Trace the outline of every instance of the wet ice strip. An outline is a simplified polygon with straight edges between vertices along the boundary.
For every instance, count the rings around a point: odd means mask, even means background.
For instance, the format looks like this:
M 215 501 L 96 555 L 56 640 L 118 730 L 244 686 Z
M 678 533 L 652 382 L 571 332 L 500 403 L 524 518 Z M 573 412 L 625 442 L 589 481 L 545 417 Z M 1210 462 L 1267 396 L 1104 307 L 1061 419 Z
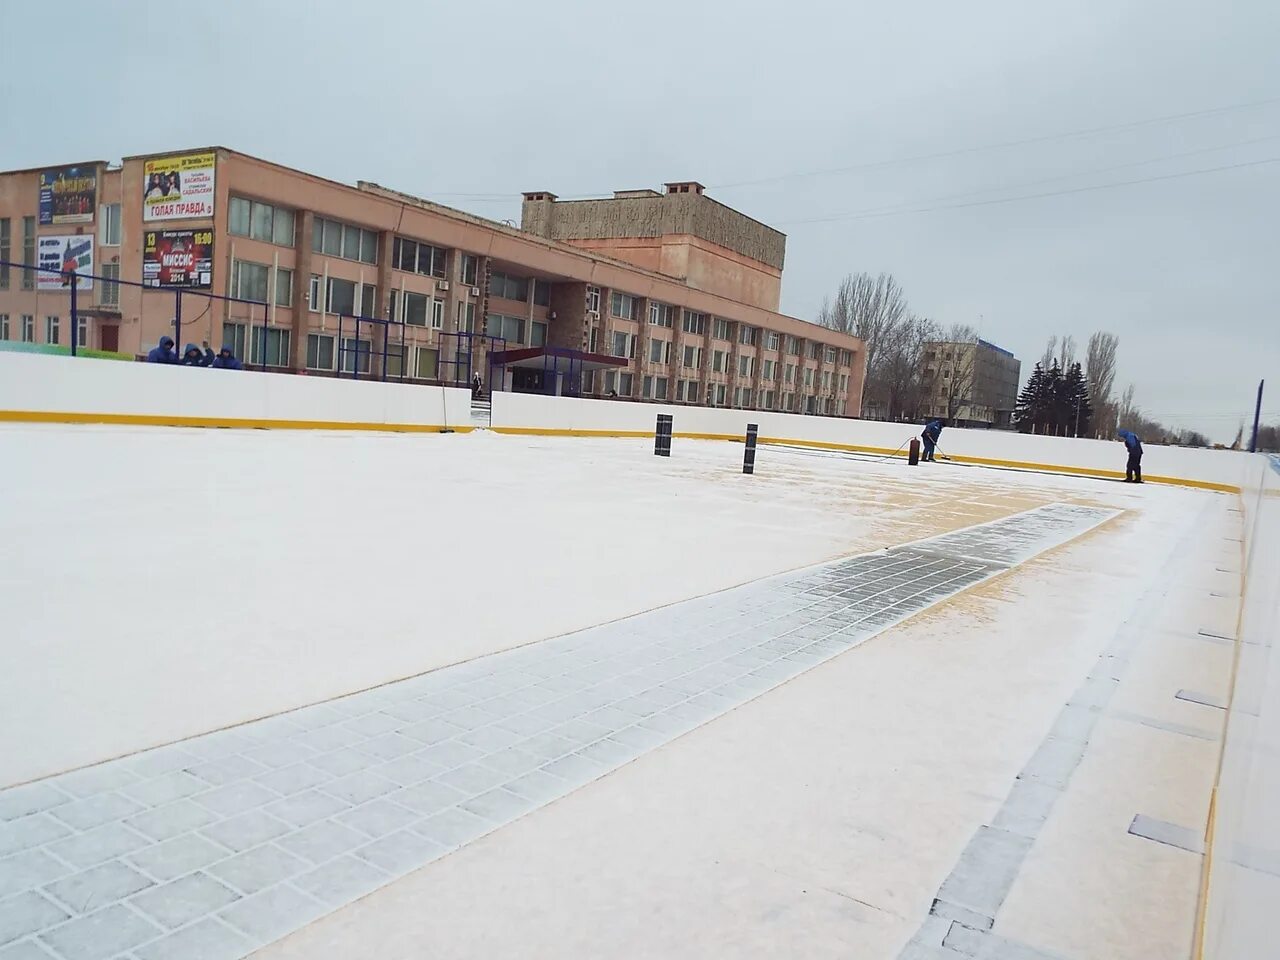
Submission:
M 1113 512 L 1055 505 L 903 547 L 846 559 L 766 580 L 56 777 L 0 792 L 0 946 L 71 960 L 89 957 L 240 957 L 712 720 L 922 610 L 1106 520 Z

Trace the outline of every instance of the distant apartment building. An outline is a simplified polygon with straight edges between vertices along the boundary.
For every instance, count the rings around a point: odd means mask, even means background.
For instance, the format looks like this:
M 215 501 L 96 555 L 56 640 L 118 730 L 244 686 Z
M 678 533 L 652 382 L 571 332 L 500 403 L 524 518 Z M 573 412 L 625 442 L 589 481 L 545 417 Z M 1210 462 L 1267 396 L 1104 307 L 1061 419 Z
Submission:
M 923 415 L 931 417 L 947 417 L 955 426 L 1010 428 L 1020 380 L 1020 362 L 1012 353 L 986 341 L 979 339 L 973 342 L 931 342 L 925 345 L 923 379 L 925 398 Z
M 166 333 L 185 343 L 228 343 L 255 368 L 302 374 L 398 378 L 423 383 L 466 383 L 477 372 L 495 389 L 850 416 L 859 414 L 866 358 L 862 340 L 779 313 L 785 235 L 713 200 L 692 180 L 667 184 L 664 191 L 627 190 L 599 200 L 561 201 L 546 191 L 525 193 L 520 229 L 366 182 L 344 185 L 218 146 L 0 174 L 0 259 L 18 266 L 0 267 L 0 339 L 88 347 L 141 356 Z M 23 264 L 77 272 L 77 323 L 71 326 L 67 276 L 24 269 Z

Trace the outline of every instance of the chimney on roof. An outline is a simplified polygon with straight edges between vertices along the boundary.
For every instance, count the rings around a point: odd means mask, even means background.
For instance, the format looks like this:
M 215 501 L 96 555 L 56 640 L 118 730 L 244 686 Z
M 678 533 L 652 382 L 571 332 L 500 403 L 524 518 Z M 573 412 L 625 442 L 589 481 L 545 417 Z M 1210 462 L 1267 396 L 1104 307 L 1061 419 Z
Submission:
M 552 236 L 552 225 L 555 212 L 556 195 L 547 191 L 533 191 L 523 193 L 520 230 L 550 239 Z
M 669 182 L 664 185 L 668 195 L 689 193 L 701 195 L 705 192 L 705 186 L 696 181 L 679 181 L 677 182 Z

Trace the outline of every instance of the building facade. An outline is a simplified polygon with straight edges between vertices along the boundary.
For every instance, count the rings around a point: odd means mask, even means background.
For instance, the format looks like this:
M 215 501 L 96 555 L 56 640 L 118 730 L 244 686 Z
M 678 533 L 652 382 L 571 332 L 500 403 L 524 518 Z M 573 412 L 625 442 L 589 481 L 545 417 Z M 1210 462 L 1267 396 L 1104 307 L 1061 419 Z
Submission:
M 924 416 L 945 417 L 957 426 L 1010 429 L 1018 392 L 1021 363 L 1012 353 L 979 338 L 974 342 L 930 342 L 925 345 L 923 383 L 926 397 Z
M 0 173 L 0 261 L 78 272 L 77 329 L 71 331 L 68 276 L 0 266 L 0 339 L 85 347 L 141 356 L 177 325 L 179 343 L 228 343 L 255 368 L 321 375 L 388 376 L 429 383 L 467 383 L 473 372 L 487 373 L 489 356 L 520 348 L 614 359 L 608 369 L 582 373 L 549 392 L 851 416 L 859 413 L 865 365 L 862 341 L 777 312 L 785 241 L 783 235 L 708 198 L 697 183 L 669 183 L 666 193 L 627 190 L 602 201 L 560 202 L 551 193 L 526 193 L 521 228 L 507 226 L 367 182 L 345 185 L 220 147 Z M 534 388 L 510 370 L 499 388 Z

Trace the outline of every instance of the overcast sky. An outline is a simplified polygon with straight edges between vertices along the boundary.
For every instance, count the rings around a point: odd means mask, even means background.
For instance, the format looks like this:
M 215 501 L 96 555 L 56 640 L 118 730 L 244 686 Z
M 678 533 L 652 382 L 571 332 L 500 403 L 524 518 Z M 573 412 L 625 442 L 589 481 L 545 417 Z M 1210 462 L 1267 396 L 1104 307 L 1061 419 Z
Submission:
M 573 2 L 561 0 L 450 3 L 391 0 L 170 4 L 64 1 L 53 11 L 33 2 L 6 4 L 0 47 L 0 170 L 218 143 L 338 180 L 367 179 L 499 219 L 518 220 L 520 191 L 545 188 L 566 197 L 698 178 L 711 195 L 789 234 L 782 309 L 808 320 L 845 273 L 890 271 L 900 280 L 914 309 L 947 324 L 966 321 L 1022 359 L 1024 379 L 1051 334 L 1073 334 L 1082 347 L 1093 329 L 1120 335 L 1120 386 L 1132 382 L 1146 414 L 1229 441 L 1251 407 L 1258 378 L 1272 378 L 1266 409 L 1280 420 L 1280 325 L 1277 321 L 1277 224 L 1280 220 L 1280 162 L 1181 177 L 1167 175 L 1280 158 L 1280 4 L 1273 0 L 988 0 L 920 2 Z M 1041 192 L 1056 194 L 1008 203 L 980 202 Z M 1149 182 L 1084 191 L 1078 188 L 1130 180 Z

